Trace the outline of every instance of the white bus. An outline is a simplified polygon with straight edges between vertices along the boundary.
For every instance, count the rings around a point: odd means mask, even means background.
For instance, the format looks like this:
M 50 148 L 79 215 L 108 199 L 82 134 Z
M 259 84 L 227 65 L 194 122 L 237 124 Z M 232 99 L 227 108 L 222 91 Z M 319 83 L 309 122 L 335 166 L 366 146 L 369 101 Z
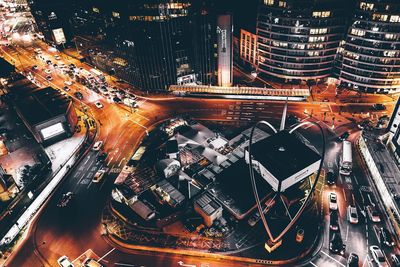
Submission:
M 340 174 L 345 175 L 350 175 L 352 171 L 352 145 L 350 141 L 343 141 L 342 154 L 340 161 Z

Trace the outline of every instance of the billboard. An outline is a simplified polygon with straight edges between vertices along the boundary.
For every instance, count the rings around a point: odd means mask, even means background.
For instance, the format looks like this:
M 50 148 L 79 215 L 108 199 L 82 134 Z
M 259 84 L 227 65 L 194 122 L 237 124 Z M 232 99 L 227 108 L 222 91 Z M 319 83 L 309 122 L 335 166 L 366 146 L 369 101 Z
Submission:
M 52 30 L 53 39 L 56 44 L 59 45 L 67 42 L 66 41 L 66 40 L 64 32 L 62 28 L 59 28 Z
M 61 134 L 65 132 L 64 128 L 63 127 L 62 123 L 58 123 L 51 126 L 41 129 L 40 131 L 42 135 L 44 140 L 47 140 L 53 137 Z

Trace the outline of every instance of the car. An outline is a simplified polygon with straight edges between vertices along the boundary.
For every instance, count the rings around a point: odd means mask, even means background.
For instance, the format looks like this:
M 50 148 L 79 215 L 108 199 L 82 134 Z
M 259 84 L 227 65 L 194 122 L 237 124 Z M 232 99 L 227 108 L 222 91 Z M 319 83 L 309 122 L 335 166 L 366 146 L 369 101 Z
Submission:
M 392 234 L 385 228 L 381 227 L 379 230 L 379 240 L 381 244 L 381 245 L 385 245 L 389 247 L 393 247 L 395 244 L 394 240 L 393 239 Z
M 97 171 L 94 176 L 92 180 L 94 184 L 95 183 L 99 183 L 102 179 L 104 176 L 106 172 L 105 169 L 101 169 Z
M 97 101 L 96 103 L 95 101 L 95 106 L 100 109 L 101 108 L 103 108 L 103 106 L 101 102 Z
M 70 85 L 74 84 L 70 81 L 64 81 L 64 84 L 68 86 L 72 86 Z
M 60 257 L 57 261 L 57 263 L 60 265 L 58 266 L 65 267 L 74 267 L 73 263 L 70 261 L 68 257 L 64 255 L 65 256 Z
M 68 86 L 64 86 L 63 89 L 63 90 L 67 92 L 70 91 L 69 87 Z
M 70 202 L 72 199 L 74 195 L 72 192 L 66 192 L 68 193 L 64 193 L 61 198 L 57 205 L 57 206 L 62 208 L 67 206 Z
M 334 253 L 337 254 L 344 255 L 346 246 L 344 245 L 341 237 L 340 232 L 336 232 L 334 233 L 333 233 L 329 246 L 329 250 Z
M 123 101 L 118 97 L 113 97 L 113 101 L 116 103 L 120 103 Z
M 54 57 L 56 60 L 60 60 L 62 58 L 58 55 L 54 55 Z
M 379 213 L 375 206 L 369 205 L 366 208 L 369 219 L 373 222 L 378 223 L 382 220 L 381 219 Z
M 329 170 L 326 177 L 327 183 L 328 185 L 332 185 L 335 184 L 336 180 L 335 174 L 333 170 Z
M 44 72 L 48 74 L 52 73 L 53 72 L 49 69 L 45 69 Z
M 347 261 L 347 267 L 358 267 L 359 265 L 359 259 L 358 255 L 354 253 L 350 253 L 350 254 Z
M 39 66 L 35 65 L 34 66 L 33 65 L 31 69 L 34 70 L 38 69 L 38 67 Z
M 329 195 L 329 209 L 332 210 L 338 210 L 337 197 L 336 193 L 331 192 Z
M 349 205 L 347 209 L 347 217 L 348 221 L 352 224 L 357 224 L 359 220 L 358 217 L 357 208 L 355 206 Z
M 96 260 L 89 258 L 85 260 L 83 264 L 84 267 L 105 267 L 96 261 Z
M 385 256 L 383 252 L 378 246 L 374 245 L 372 246 L 370 246 L 370 250 L 372 257 L 372 258 L 379 267 L 387 267 L 389 266 L 387 262 L 386 261 Z
M 76 92 L 75 91 L 74 96 L 80 100 L 84 99 L 83 98 L 83 94 L 80 92 Z
M 359 129 L 363 130 L 364 129 L 370 129 L 371 127 L 371 121 L 369 120 L 365 120 L 363 121 L 357 125 Z
M 53 80 L 52 79 L 52 77 L 50 76 L 46 76 L 46 80 L 49 81 Z
M 378 104 L 374 104 L 372 107 L 373 110 L 379 111 L 386 110 L 386 106 L 383 104 L 376 103 Z
M 336 210 L 332 210 L 334 211 L 331 211 L 330 216 L 330 226 L 329 226 L 331 230 L 336 231 L 340 230 L 339 229 L 338 219 L 339 215 L 338 217 L 338 212 Z
M 104 141 L 98 141 L 94 144 L 93 149 L 94 151 L 98 151 L 102 148 L 103 142 Z
M 394 254 L 391 255 L 392 266 L 395 267 L 400 267 L 400 259 L 398 255 Z
M 350 135 L 350 133 L 346 131 L 347 132 L 345 132 L 341 135 L 339 136 L 339 140 L 343 141 L 347 139 Z
M 50 60 L 46 60 L 46 64 L 51 65 L 52 63 L 52 61 Z
M 97 156 L 97 161 L 100 162 L 104 162 L 106 159 L 108 155 L 108 153 L 106 152 L 104 152 L 100 154 Z

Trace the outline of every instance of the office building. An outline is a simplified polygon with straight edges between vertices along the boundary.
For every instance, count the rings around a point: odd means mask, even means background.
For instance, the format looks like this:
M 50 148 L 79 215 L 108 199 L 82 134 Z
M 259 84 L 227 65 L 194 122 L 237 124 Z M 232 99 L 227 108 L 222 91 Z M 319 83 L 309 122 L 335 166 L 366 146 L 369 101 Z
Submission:
M 246 29 L 241 29 L 240 32 L 240 59 L 242 60 L 251 66 L 256 67 L 258 64 L 257 41 L 257 35 L 248 31 L 244 30 Z
M 217 48 L 218 64 L 218 86 L 232 86 L 233 82 L 233 44 L 232 46 L 233 38 L 233 26 L 232 15 L 228 14 L 219 15 L 217 19 L 217 42 L 218 50 Z
M 299 0 L 265 0 L 259 5 L 256 33 L 258 37 L 257 43 L 259 60 L 258 64 L 258 68 L 260 75 L 270 79 L 273 78 L 283 81 L 297 82 L 304 80 L 316 80 L 323 79 L 331 75 L 334 60 L 340 42 L 343 36 L 345 24 L 345 14 L 344 9 L 347 5 L 340 1 L 334 0 L 323 1 Z
M 198 197 L 194 202 L 194 207 L 195 211 L 201 215 L 203 219 L 206 226 L 211 227 L 215 220 L 216 220 L 222 217 L 222 212 L 223 210 L 221 205 L 220 205 L 215 201 L 206 193 Z
M 396 0 L 381 1 L 373 0 L 367 1 L 358 1 L 348 29 L 347 36 L 340 49 L 338 57 L 341 62 L 341 66 L 339 78 L 341 82 L 342 87 L 370 93 L 392 93 L 400 90 L 400 2 Z

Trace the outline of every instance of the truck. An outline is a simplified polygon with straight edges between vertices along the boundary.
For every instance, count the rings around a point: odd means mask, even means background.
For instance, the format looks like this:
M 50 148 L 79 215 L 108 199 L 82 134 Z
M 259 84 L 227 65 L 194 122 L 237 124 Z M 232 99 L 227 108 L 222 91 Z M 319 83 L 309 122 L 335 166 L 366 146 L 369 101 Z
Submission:
M 340 168 L 339 173 L 346 176 L 350 175 L 352 171 L 352 145 L 350 141 L 343 141 L 342 146 L 342 154 L 340 160 Z

